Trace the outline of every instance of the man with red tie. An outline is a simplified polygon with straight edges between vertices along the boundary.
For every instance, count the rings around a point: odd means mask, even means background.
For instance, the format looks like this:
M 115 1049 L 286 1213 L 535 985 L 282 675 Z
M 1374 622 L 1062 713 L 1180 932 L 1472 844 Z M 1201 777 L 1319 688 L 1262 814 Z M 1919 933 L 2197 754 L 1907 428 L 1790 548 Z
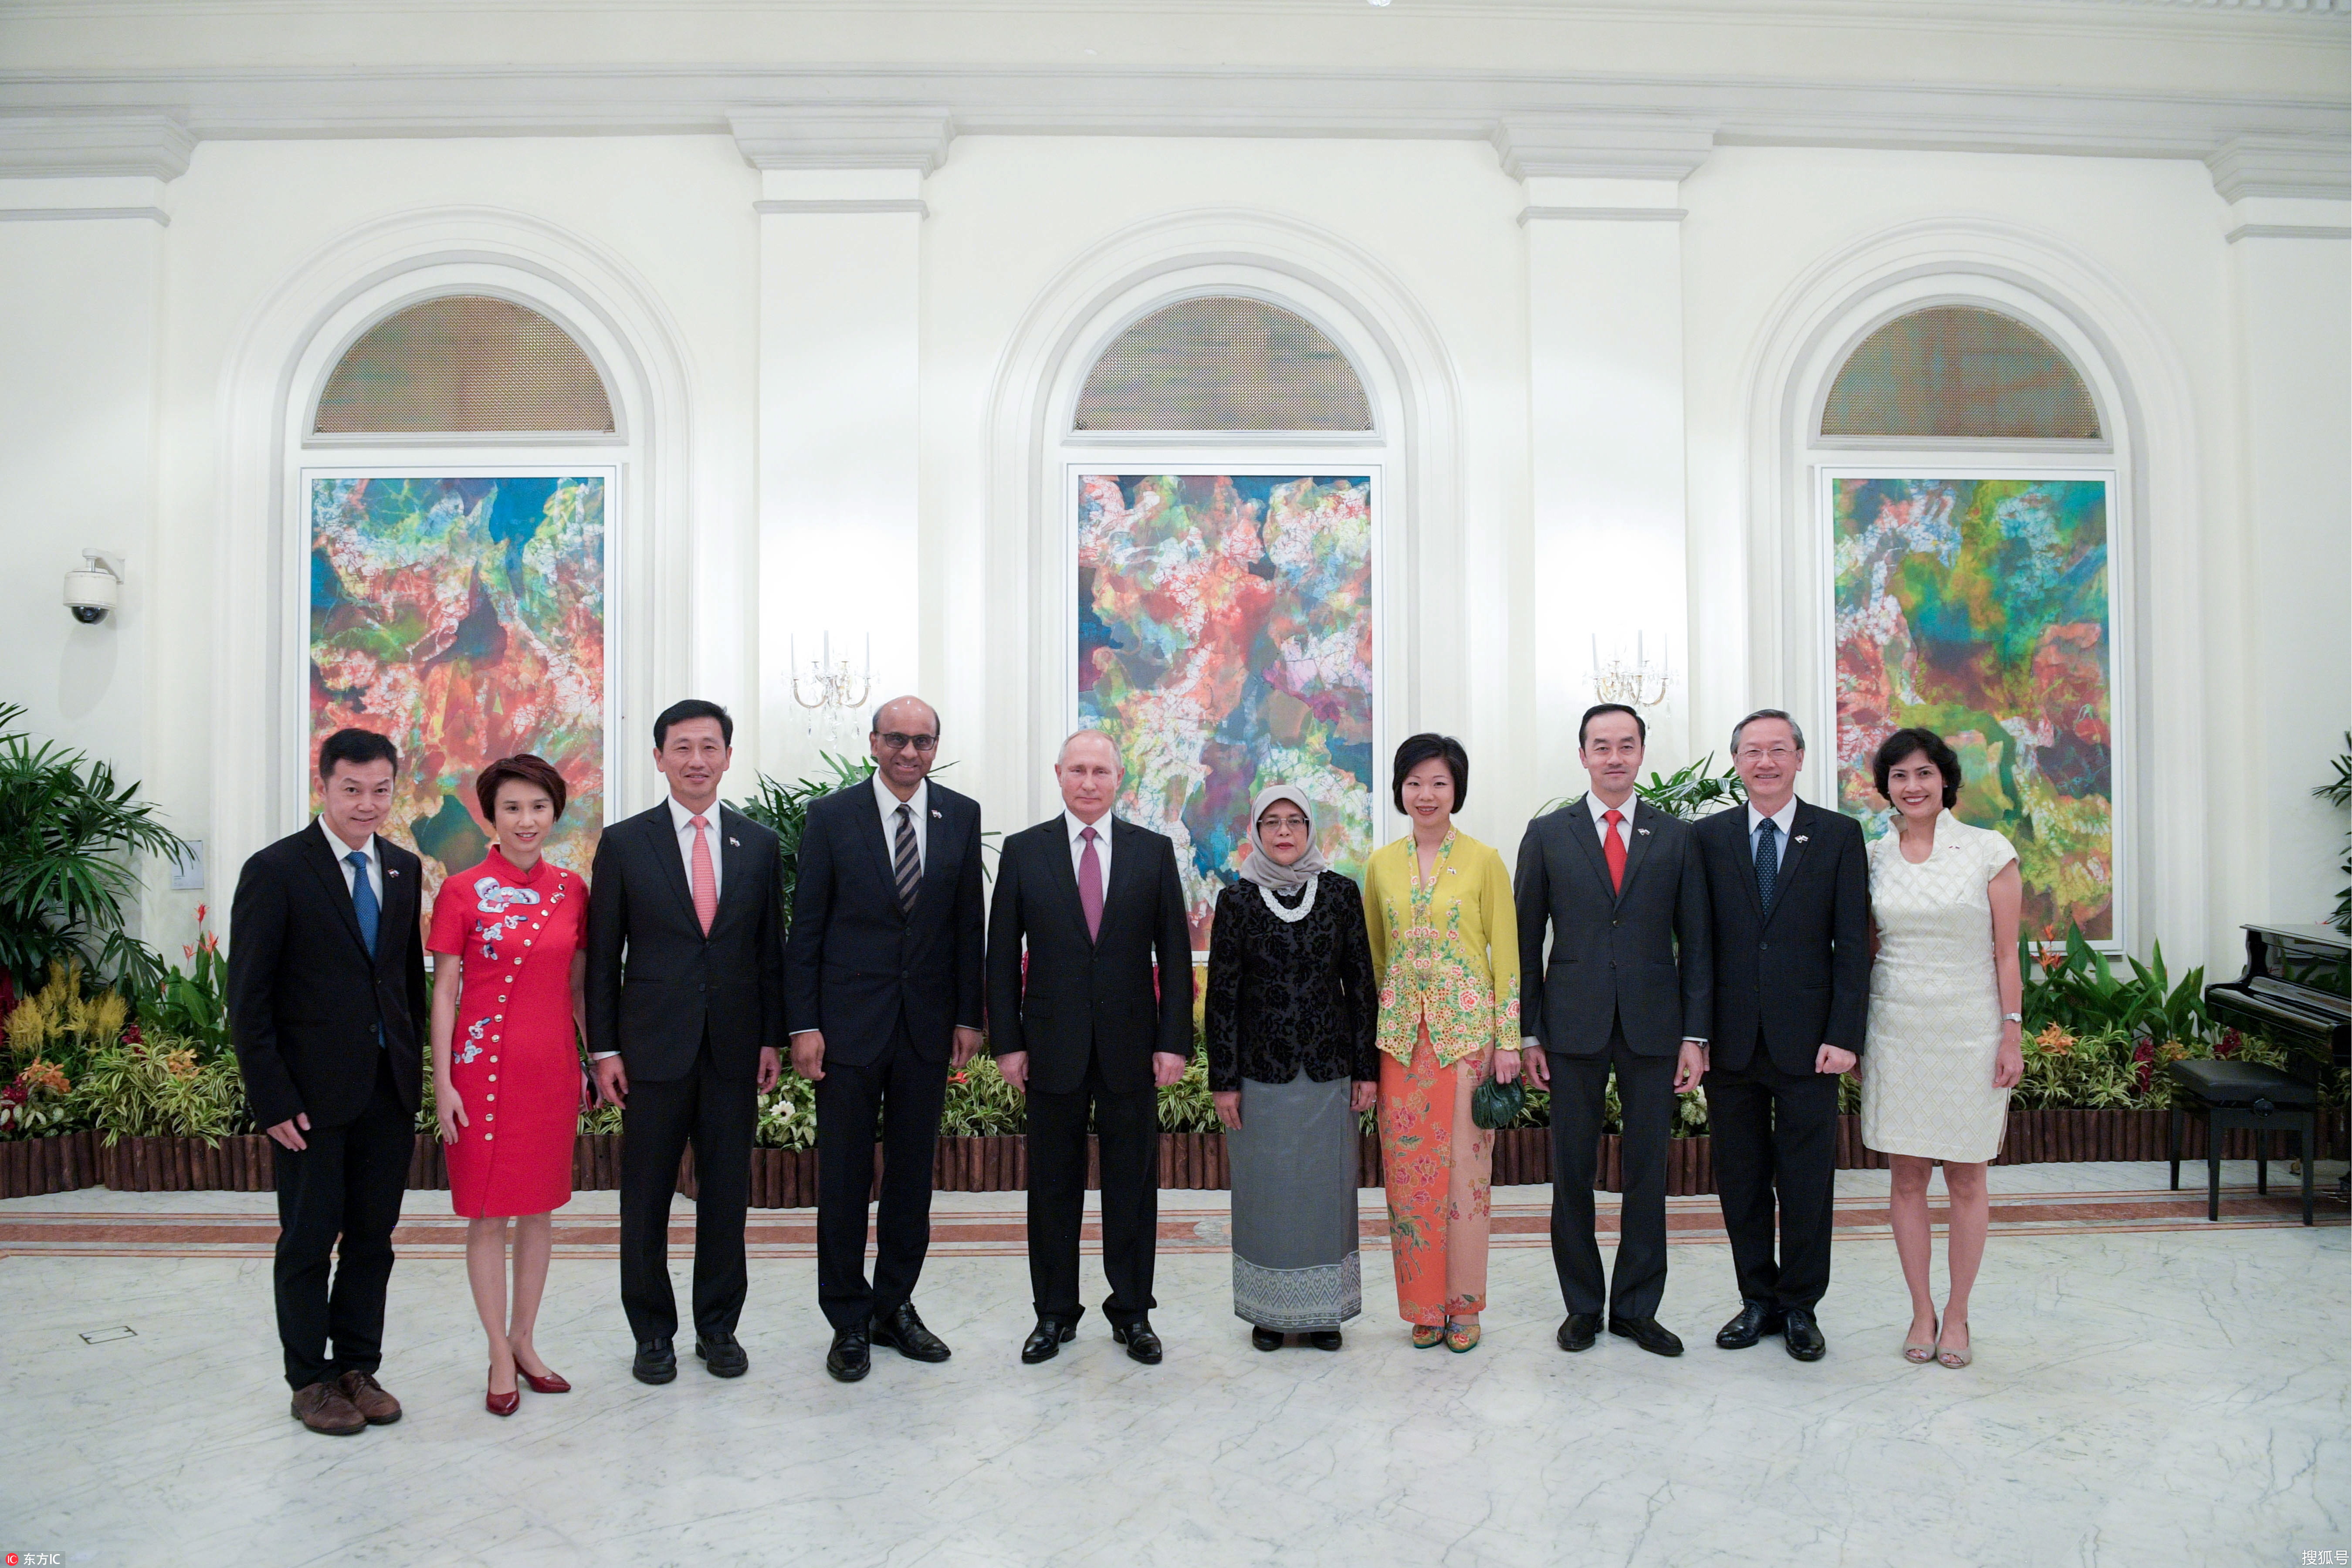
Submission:
M 1037 1323 L 1021 1351 L 1024 1363 L 1042 1363 L 1075 1336 L 1090 1115 L 1099 1138 L 1104 1268 L 1112 1290 L 1102 1310 L 1131 1358 L 1150 1365 L 1161 1361 L 1162 1344 L 1150 1324 L 1157 1219 L 1158 1089 L 1181 1079 L 1190 1057 L 1192 973 L 1189 929 L 1172 841 L 1110 815 L 1124 772 L 1114 742 L 1101 731 L 1082 730 L 1066 740 L 1055 769 L 1066 810 L 1007 839 L 1000 857 L 987 940 L 989 1044 L 1003 1077 L 1028 1099 L 1028 1247 Z
M 698 1182 L 693 1298 L 696 1352 L 714 1376 L 740 1376 L 749 1360 L 734 1333 L 748 1289 L 743 1235 L 758 1097 L 779 1080 L 784 1029 L 779 844 L 771 831 L 718 801 L 719 786 L 731 759 L 731 718 L 717 704 L 690 699 L 669 707 L 654 722 L 655 764 L 670 786 L 662 804 L 604 829 L 592 867 L 585 975 L 588 1042 L 602 1098 L 624 1108 L 620 1253 L 623 1302 L 636 1345 L 633 1373 L 641 1383 L 666 1384 L 676 1378 L 677 1306 L 667 1270 L 667 1217 L 683 1152 L 692 1144 Z
M 1656 1320 L 1665 1277 L 1665 1166 L 1676 1094 L 1696 1088 L 1706 1071 L 1712 992 L 1708 891 L 1700 848 L 1690 826 L 1635 798 L 1647 726 L 1633 708 L 1604 702 L 1587 710 L 1580 726 L 1580 757 L 1591 781 L 1586 796 L 1529 823 L 1514 879 L 1522 973 L 1523 1065 L 1532 1084 L 1550 1087 L 1554 1184 L 1552 1247 L 1568 1313 L 1556 1336 L 1561 1349 L 1577 1352 L 1592 1347 L 1606 1310 L 1608 1330 L 1663 1356 L 1681 1354 L 1682 1342 Z M 1593 1175 L 1610 1075 L 1614 1071 L 1623 1114 L 1622 1223 L 1613 1278 L 1604 1278 L 1594 1226 Z

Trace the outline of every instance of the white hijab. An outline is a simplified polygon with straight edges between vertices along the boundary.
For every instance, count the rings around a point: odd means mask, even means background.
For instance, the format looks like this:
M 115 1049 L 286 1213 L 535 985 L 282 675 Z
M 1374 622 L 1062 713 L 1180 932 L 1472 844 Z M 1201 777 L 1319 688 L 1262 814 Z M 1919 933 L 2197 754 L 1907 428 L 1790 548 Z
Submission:
M 1294 894 L 1330 867 L 1314 841 L 1315 814 L 1311 805 L 1301 790 L 1287 784 L 1276 784 L 1260 792 L 1251 806 L 1248 831 L 1251 852 L 1239 869 L 1240 876 L 1276 894 Z M 1296 804 L 1308 823 L 1308 842 L 1305 853 L 1295 862 L 1286 867 L 1274 859 L 1264 845 L 1257 824 L 1273 803 L 1285 799 Z

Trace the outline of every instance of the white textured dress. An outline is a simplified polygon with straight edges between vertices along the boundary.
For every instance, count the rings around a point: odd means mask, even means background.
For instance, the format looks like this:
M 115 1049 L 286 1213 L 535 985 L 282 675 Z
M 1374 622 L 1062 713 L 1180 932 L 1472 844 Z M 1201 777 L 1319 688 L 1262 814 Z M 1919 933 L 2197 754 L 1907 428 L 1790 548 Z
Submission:
M 2011 1091 L 1994 1088 L 1991 1080 L 2002 1032 L 1988 884 L 2017 855 L 2003 835 L 1961 824 L 1947 810 L 1937 818 L 1933 850 L 1923 864 L 1906 859 L 1895 831 L 1872 842 L 1867 856 L 1872 910 L 1880 942 L 1871 978 L 1861 1102 L 1861 1140 L 1873 1151 L 1961 1163 L 1985 1163 L 1999 1153 Z

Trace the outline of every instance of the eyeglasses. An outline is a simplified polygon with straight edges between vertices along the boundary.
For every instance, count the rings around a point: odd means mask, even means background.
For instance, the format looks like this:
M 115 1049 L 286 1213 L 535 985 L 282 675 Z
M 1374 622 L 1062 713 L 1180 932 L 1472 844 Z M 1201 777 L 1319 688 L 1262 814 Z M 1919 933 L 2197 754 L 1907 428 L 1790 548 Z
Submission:
M 1768 747 L 1749 746 L 1742 747 L 1736 754 L 1738 760 L 1752 763 L 1769 758 L 1775 761 L 1785 762 L 1798 754 L 1793 748 L 1785 744 L 1777 744 Z
M 1306 818 L 1293 815 L 1276 816 L 1271 816 L 1261 819 L 1258 825 L 1262 831 L 1272 832 L 1279 831 L 1304 832 L 1311 826 Z
M 881 732 L 877 737 L 886 750 L 896 752 L 912 749 L 919 753 L 929 753 L 935 751 L 939 738 L 934 734 L 909 735 L 898 732 Z

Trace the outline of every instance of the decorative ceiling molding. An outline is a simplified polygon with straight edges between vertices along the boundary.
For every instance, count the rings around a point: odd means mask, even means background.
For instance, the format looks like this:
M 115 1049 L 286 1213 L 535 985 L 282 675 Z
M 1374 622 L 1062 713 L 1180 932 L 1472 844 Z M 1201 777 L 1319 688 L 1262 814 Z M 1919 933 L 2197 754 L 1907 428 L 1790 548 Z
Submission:
M 0 115 L 0 177 L 142 176 L 169 181 L 185 172 L 196 139 L 178 118 L 161 112 L 67 112 Z
M 1021 66 L 1002 68 L 745 69 L 648 67 L 617 70 L 503 68 L 0 74 L 0 172 L 68 174 L 182 171 L 192 139 L 732 134 L 759 168 L 936 169 L 952 134 L 1444 139 L 1490 141 L 1515 174 L 1682 177 L 1715 145 L 1768 145 L 2216 160 L 2216 178 L 2273 194 L 2340 195 L 2352 110 L 2343 99 L 1472 71 Z

